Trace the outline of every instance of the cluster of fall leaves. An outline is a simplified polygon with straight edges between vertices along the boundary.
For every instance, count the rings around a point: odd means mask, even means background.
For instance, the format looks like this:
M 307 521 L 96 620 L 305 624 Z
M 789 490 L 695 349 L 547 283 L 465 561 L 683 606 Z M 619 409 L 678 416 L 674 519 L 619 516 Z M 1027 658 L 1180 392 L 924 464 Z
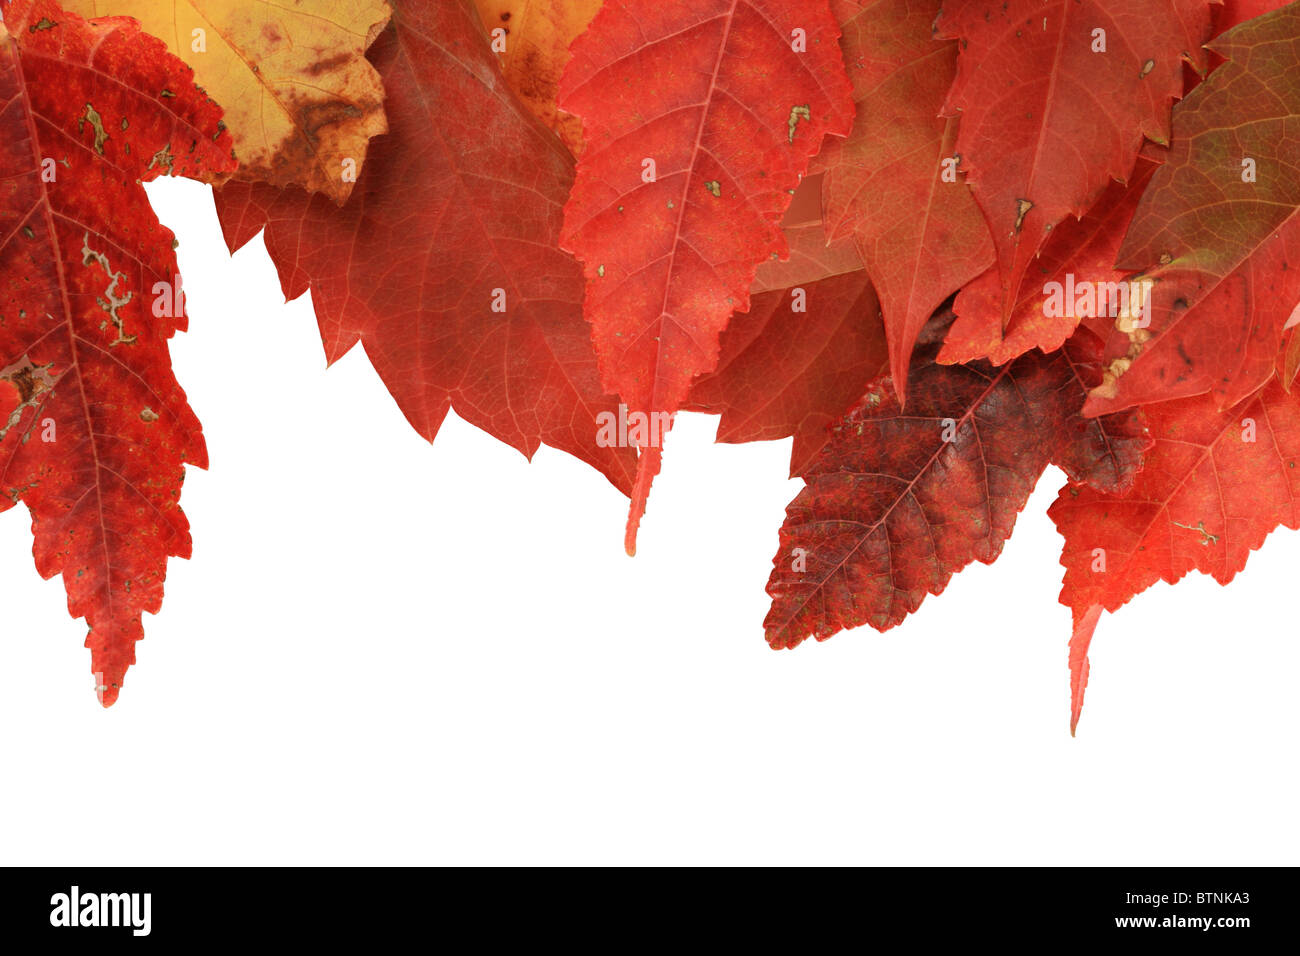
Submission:
M 22 500 L 32 514 L 37 570 L 64 576 L 72 615 L 85 618 L 102 702 L 115 701 L 147 612 L 159 610 L 168 557 L 190 555 L 189 526 L 178 505 L 185 464 L 207 465 L 201 428 L 171 370 L 167 340 L 186 323 L 171 234 L 156 221 L 141 183 L 168 173 L 210 182 L 231 251 L 262 235 L 288 298 L 310 291 L 330 362 L 360 343 L 412 426 L 432 441 L 449 409 L 529 456 L 544 442 L 589 462 L 632 499 L 625 543 L 630 553 L 662 457 L 663 437 L 607 423 L 690 410 L 720 414 L 720 442 L 793 438 L 791 473 L 806 485 L 789 507 L 769 584 L 768 642 L 780 648 L 856 626 L 893 627 L 971 561 L 993 562 L 1045 467 L 1055 463 L 1070 479 L 1050 512 L 1064 538 L 1062 602 L 1072 609 L 1072 728 L 1087 680 L 1087 648 L 1099 619 L 1154 583 L 1199 570 L 1227 583 L 1275 526 L 1297 527 L 1300 339 L 1289 324 L 1300 292 L 1300 6 L 1258 0 L 573 0 L 0 0 L 0 511 Z

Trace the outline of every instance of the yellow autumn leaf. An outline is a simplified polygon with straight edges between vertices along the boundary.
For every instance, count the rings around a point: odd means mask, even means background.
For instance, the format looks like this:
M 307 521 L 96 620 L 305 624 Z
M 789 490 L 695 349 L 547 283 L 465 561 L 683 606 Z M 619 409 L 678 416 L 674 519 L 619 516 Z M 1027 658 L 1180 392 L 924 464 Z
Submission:
M 382 79 L 363 54 L 392 16 L 386 0 L 72 0 L 62 0 L 65 8 L 86 17 L 117 15 L 132 16 L 195 70 L 196 82 L 222 106 L 241 166 L 234 178 L 279 186 L 298 185 L 343 203 L 363 165 L 370 138 L 387 131 Z
M 574 154 L 581 151 L 582 125 L 579 119 L 557 109 L 556 102 L 559 79 L 568 61 L 570 43 L 586 28 L 601 6 L 602 0 L 474 0 L 500 60 L 507 83 L 530 110 L 549 127 L 556 131 Z

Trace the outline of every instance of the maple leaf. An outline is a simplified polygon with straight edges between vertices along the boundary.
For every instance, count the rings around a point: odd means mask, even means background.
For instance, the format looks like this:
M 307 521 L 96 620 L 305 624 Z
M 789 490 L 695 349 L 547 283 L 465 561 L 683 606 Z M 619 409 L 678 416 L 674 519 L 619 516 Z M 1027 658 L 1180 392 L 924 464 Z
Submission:
M 168 556 L 190 556 L 189 525 L 178 504 L 185 463 L 207 467 L 201 428 L 171 370 L 167 340 L 187 323 L 177 308 L 179 281 L 171 232 L 156 222 L 141 183 L 166 173 L 214 179 L 233 170 L 230 137 L 220 129 L 221 110 L 194 85 L 191 70 L 128 19 L 87 22 L 46 0 L 9 0 L 0 23 L 0 383 L 0 511 L 22 500 L 31 512 L 37 570 L 46 578 L 62 573 L 72 616 L 87 618 L 87 641 L 104 706 L 114 703 L 142 632 L 141 614 L 160 610 Z
M 505 79 L 527 108 L 557 134 L 575 155 L 582 151 L 582 124 L 580 119 L 560 111 L 557 105 L 559 80 L 568 61 L 570 44 L 589 24 L 601 5 L 602 0 L 475 0 L 482 22 L 489 31 L 502 31 L 494 40 L 494 48 L 501 47 L 499 57 Z
M 1086 328 L 1054 355 L 1030 353 L 998 369 L 983 363 L 941 367 L 934 360 L 944 323 L 939 319 L 925 331 L 911 368 L 912 400 L 904 413 L 887 380 L 872 385 L 861 404 L 833 429 L 830 442 L 803 475 L 807 485 L 789 506 L 767 591 L 774 600 L 764 625 L 772 647 L 794 647 L 810 635 L 823 640 L 840 630 L 866 624 L 883 631 L 901 622 L 929 593 L 940 594 L 953 573 L 975 560 L 990 564 L 998 556 L 1043 469 L 1054 460 L 1073 479 L 1120 491 L 1134 480 L 1147 442 L 1138 413 L 1088 420 L 1078 415 L 1087 391 L 1099 377 L 1100 342 Z
M 1056 228 L 1029 272 L 1033 279 L 1022 284 L 1008 323 L 1001 322 L 1001 284 L 997 268 L 991 269 L 959 291 L 952 309 L 957 315 L 938 358 L 939 362 L 957 364 L 983 358 L 1000 365 L 1034 348 L 1048 353 L 1060 347 L 1082 321 L 1105 339 L 1117 318 L 1123 318 L 1145 301 L 1143 287 L 1130 283 L 1127 273 L 1113 267 L 1119 247 L 1155 165 L 1141 158 L 1130 184 L 1112 183 L 1082 220 L 1068 217 Z
M 1127 181 L 1145 137 L 1160 143 L 1169 142 L 1170 104 L 1182 93 L 1184 57 L 1203 73 L 1207 66 L 1202 44 L 1210 31 L 1210 0 L 1051 0 L 945 0 L 937 26 L 938 36 L 962 40 L 957 76 L 944 107 L 944 114 L 962 116 L 955 148 L 974 194 L 989 223 L 996 248 L 1001 288 L 1001 319 L 1009 319 L 1025 272 L 1058 223 L 1067 215 L 1082 216 L 1112 180 Z
M 1287 394 L 1276 380 L 1230 409 L 1220 412 L 1212 394 L 1145 406 L 1144 413 L 1152 441 L 1144 468 L 1127 494 L 1115 494 L 1088 487 L 1066 486 L 1048 512 L 1064 539 L 1061 563 L 1066 568 L 1060 599 L 1073 613 L 1072 661 L 1074 710 L 1072 723 L 1077 723 L 1086 677 L 1086 652 L 1101 609 L 1113 612 L 1160 579 L 1172 584 L 1194 569 L 1227 584 L 1275 527 L 1300 528 L 1300 395 Z M 1081 654 L 1083 664 L 1076 670 L 1073 661 Z
M 824 0 L 607 0 L 587 31 L 574 42 L 560 88 L 560 108 L 583 118 L 586 143 L 566 213 L 562 243 L 583 263 L 587 284 L 584 314 L 591 324 L 603 382 L 638 415 L 672 415 L 686 398 L 694 378 L 716 367 L 720 334 L 734 311 L 746 311 L 757 264 L 787 252 L 779 226 L 792 194 L 825 135 L 849 132 L 853 109 L 837 43 L 839 30 Z M 661 464 L 661 445 L 648 443 L 642 450 L 624 545 L 631 554 L 650 485 Z
M 835 276 L 801 287 L 754 294 L 749 312 L 737 314 L 722 336 L 718 369 L 695 382 L 686 409 L 722 414 L 717 441 L 735 443 L 794 437 L 790 474 L 800 474 L 830 438 L 829 427 L 855 404 L 868 384 L 886 371 L 887 354 L 877 300 L 865 272 L 858 272 Z
M 1142 325 L 1118 324 L 1108 343 L 1108 376 L 1088 403 L 1089 414 L 1212 391 L 1219 408 L 1229 407 L 1259 388 L 1272 374 L 1284 327 L 1300 297 L 1300 137 L 1294 119 L 1300 111 L 1296 64 L 1300 51 L 1300 8 L 1294 4 L 1239 25 L 1211 43 L 1210 48 L 1228 59 L 1174 109 L 1174 136 L 1166 162 L 1153 176 L 1137 209 L 1117 260 L 1117 268 L 1140 271 L 1151 287 L 1149 309 Z
M 959 120 L 938 116 L 956 72 L 957 42 L 935 43 L 932 30 L 940 0 L 834 0 L 833 8 L 844 30 L 842 47 L 853 86 L 858 118 L 848 139 L 830 141 L 816 165 L 825 170 L 824 197 L 828 235 L 833 239 L 851 236 L 880 296 L 890 351 L 892 376 L 903 398 L 909 361 L 917 336 L 930 317 L 951 294 L 994 264 L 994 249 L 986 223 L 962 177 L 957 174 L 954 146 Z
M 262 230 L 287 299 L 311 290 L 327 358 L 336 362 L 359 341 L 411 425 L 432 441 L 449 409 L 531 457 L 543 441 L 593 464 L 624 492 L 631 488 L 635 451 L 597 444 L 598 416 L 616 414 L 616 403 L 600 389 L 594 353 L 581 313 L 582 275 L 574 259 L 557 248 L 562 204 L 573 178 L 573 159 L 555 136 L 524 110 L 505 85 L 475 11 L 466 0 L 446 3 L 395 2 L 392 24 L 369 52 L 387 87 L 390 134 L 375 141 L 352 198 L 342 207 L 297 189 L 280 190 L 263 184 L 230 183 L 217 192 L 217 206 L 228 245 L 233 253 Z
M 385 0 L 292 0 L 286 4 L 261 0 L 65 0 L 65 8 L 86 17 L 130 15 L 195 70 L 198 82 L 225 108 L 240 166 L 235 178 L 284 186 L 297 184 L 342 202 L 351 192 L 356 173 L 364 163 L 370 138 L 386 131 L 382 82 L 363 54 L 387 22 L 390 11 Z

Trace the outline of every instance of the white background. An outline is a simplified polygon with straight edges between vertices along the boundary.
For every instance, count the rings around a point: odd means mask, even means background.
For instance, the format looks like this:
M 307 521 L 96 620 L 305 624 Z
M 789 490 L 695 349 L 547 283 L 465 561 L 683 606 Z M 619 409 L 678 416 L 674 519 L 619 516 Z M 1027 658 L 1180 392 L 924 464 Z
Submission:
M 164 222 L 177 231 L 192 328 L 172 345 L 177 375 L 205 426 L 213 470 L 190 470 L 181 501 L 194 527 L 195 559 L 170 563 L 163 613 L 147 619 L 119 704 L 105 712 L 94 695 L 83 623 L 68 618 L 62 582 L 38 579 L 25 507 L 0 515 L 5 665 L 0 707 L 0 862 L 17 864 L 488 863 L 1296 864 L 1295 676 L 1300 669 L 1295 610 L 1300 534 L 1276 533 L 1228 590 L 1201 576 L 1154 588 L 1098 627 L 1088 699 L 1077 740 L 1068 735 L 1067 611 L 1057 603 L 1059 539 L 1045 513 L 1063 476 L 1049 471 L 997 565 L 970 567 L 902 626 L 882 636 L 865 628 L 789 652 L 771 652 L 762 639 L 766 579 L 784 507 L 800 485 L 785 478 L 789 444 L 713 445 L 714 418 L 679 416 L 633 560 L 621 551 L 626 502 L 596 471 L 545 446 L 532 462 L 451 415 L 432 448 L 408 427 L 359 348 L 326 372 L 308 297 L 285 306 L 260 239 L 230 260 L 205 187 L 172 180 L 149 187 Z

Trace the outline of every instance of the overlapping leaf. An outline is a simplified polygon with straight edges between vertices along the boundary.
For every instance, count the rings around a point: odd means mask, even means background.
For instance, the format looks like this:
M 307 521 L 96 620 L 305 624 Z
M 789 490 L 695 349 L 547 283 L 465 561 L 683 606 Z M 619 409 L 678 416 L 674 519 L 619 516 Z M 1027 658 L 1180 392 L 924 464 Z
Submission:
M 93 667 L 105 706 L 115 701 L 142 634 L 142 614 L 160 610 L 168 556 L 190 556 L 189 525 L 178 504 L 185 464 L 207 465 L 200 426 L 172 372 L 167 340 L 185 325 L 171 232 L 157 223 L 140 182 L 167 173 L 213 179 L 233 170 L 230 137 L 220 129 L 221 110 L 194 86 L 192 71 L 129 19 L 87 22 L 46 0 L 9 0 L 0 29 L 0 492 L 0 511 L 22 500 L 31 512 L 37 568 L 45 578 L 62 573 L 72 616 L 87 618 Z
M 328 359 L 337 360 L 359 341 L 411 424 L 431 441 L 449 409 L 531 457 L 542 441 L 594 464 L 620 489 L 630 491 L 636 452 L 598 444 L 597 416 L 617 413 L 615 402 L 602 393 L 587 325 L 581 316 L 582 275 L 575 261 L 557 247 L 563 207 L 573 176 L 573 160 L 556 137 L 527 112 L 508 91 L 470 0 L 434 4 L 395 2 L 392 27 L 374 44 L 370 54 L 387 87 L 390 134 L 376 141 L 352 198 L 342 207 L 299 190 L 233 183 L 218 192 L 218 210 L 232 252 L 265 228 L 265 242 L 290 299 L 310 289 Z
M 1155 173 L 1138 207 L 1116 266 L 1143 272 L 1153 283 L 1149 323 L 1143 327 L 1119 327 L 1108 343 L 1108 376 L 1087 407 L 1093 413 L 1212 391 L 1219 408 L 1231 406 L 1261 386 L 1272 373 L 1285 324 L 1300 299 L 1300 74 L 1300 8 L 1293 4 L 1236 27 L 1210 45 L 1227 59 L 1174 110 L 1174 136 L 1166 164 Z
M 1200 570 L 1226 585 L 1245 564 L 1248 556 L 1278 524 L 1297 528 L 1297 496 L 1300 492 L 1300 396 L 1289 395 L 1274 381 L 1257 394 L 1221 413 L 1208 396 L 1150 405 L 1144 411 L 1153 442 L 1144 469 L 1129 493 L 1119 496 L 1089 488 L 1071 487 L 1063 491 L 1050 513 L 1066 541 L 1062 562 L 1067 569 L 1061 601 L 1078 614 L 1095 603 L 1112 612 L 1159 579 L 1174 583 L 1191 570 Z
M 749 312 L 737 314 L 723 335 L 717 371 L 699 379 L 691 391 L 687 409 L 722 414 L 717 441 L 744 442 L 794 437 L 790 474 L 800 474 L 830 438 L 829 427 L 858 401 L 868 384 L 886 372 L 886 346 L 876 298 L 865 272 L 860 271 L 834 276 L 808 285 L 753 295 Z
M 842 44 L 859 116 L 848 139 L 830 142 L 816 164 L 825 170 L 824 197 L 828 234 L 832 239 L 851 236 L 879 294 L 890 348 L 892 376 L 904 396 L 907 370 L 915 340 L 935 309 L 953 292 L 988 269 L 994 262 L 993 244 L 987 226 L 957 167 L 954 145 L 959 121 L 938 116 L 956 72 L 957 43 L 935 41 L 932 28 L 940 6 L 939 0 L 834 0 L 833 8 L 844 29 Z
M 1075 723 L 1086 677 L 1086 652 L 1101 609 L 1113 612 L 1160 579 L 1173 584 L 1195 569 L 1226 585 L 1245 565 L 1248 557 L 1276 527 L 1300 528 L 1300 395 L 1289 394 L 1275 381 L 1227 411 L 1219 412 L 1212 394 L 1154 404 L 1144 410 L 1153 444 L 1133 488 L 1123 496 L 1087 487 L 1068 486 L 1048 512 L 1065 540 L 1061 562 L 1066 568 L 1060 602 L 1072 609 L 1075 625 L 1073 644 L 1083 659 L 1074 674 Z
M 532 113 L 557 133 L 575 155 L 582 151 L 582 120 L 559 111 L 557 104 L 559 80 L 569 59 L 569 45 L 588 26 L 603 0 L 474 0 L 485 27 L 494 34 L 494 44 L 502 48 L 499 54 L 505 79 Z
M 1146 288 L 1113 265 L 1125 232 L 1156 164 L 1140 159 L 1131 184 L 1112 183 L 1083 220 L 1067 217 L 1054 231 L 1021 287 L 1010 319 L 1004 327 L 1001 319 L 1001 283 L 995 267 L 961 289 L 952 307 L 957 316 L 938 358 L 942 363 L 961 363 L 983 358 L 1000 365 L 1036 347 L 1045 353 L 1058 349 L 1081 322 L 1105 338 L 1123 314 L 1141 309 L 1146 300 Z
M 146 611 L 158 610 L 168 556 L 189 554 L 188 524 L 176 504 L 185 463 L 204 464 L 203 436 L 168 365 L 167 338 L 183 325 L 170 234 L 153 219 L 139 182 L 169 171 L 221 184 L 243 158 L 241 180 L 218 189 L 218 210 L 232 251 L 263 233 L 287 297 L 311 290 L 329 361 L 361 343 L 410 422 L 432 440 L 450 408 L 530 456 L 545 442 L 590 462 L 633 498 L 626 536 L 630 551 L 660 459 L 662 432 L 609 427 L 627 413 L 720 412 L 719 441 L 793 439 L 792 469 L 807 485 L 789 507 L 771 577 L 767 640 L 780 648 L 861 624 L 891 628 L 971 561 L 995 559 L 1043 468 L 1056 462 L 1071 479 L 1050 513 L 1065 537 L 1063 602 L 1071 607 L 1071 730 L 1079 719 L 1097 620 L 1151 584 L 1199 569 L 1227 582 L 1274 526 L 1299 527 L 1300 390 L 1289 391 L 1300 365 L 1300 6 L 1254 0 L 762 0 L 283 0 L 67 0 L 80 12 L 136 14 L 232 109 L 225 122 L 180 60 L 125 19 L 91 24 L 45 0 L 0 0 L 0 222 L 0 509 L 29 505 L 41 573 L 64 573 L 72 614 L 86 617 L 105 704 L 116 698 Z M 1229 32 L 1205 50 L 1211 22 Z
M 773 647 L 793 647 L 811 635 L 823 640 L 840 630 L 866 624 L 883 631 L 899 623 L 929 595 L 941 593 L 953 573 L 975 560 L 990 563 L 998 556 L 1043 469 L 1054 460 L 1074 479 L 1119 491 L 1132 482 L 1147 441 L 1137 415 L 1088 420 L 1078 415 L 1087 390 L 1099 376 L 1099 341 L 1085 329 L 1061 351 L 1047 357 L 1035 352 L 997 369 L 985 363 L 957 366 L 936 365 L 934 343 L 918 348 L 911 372 L 913 399 L 904 413 L 886 380 L 871 387 L 862 403 L 835 428 L 830 442 L 803 475 L 807 484 L 788 508 L 767 592 L 774 598 L 764 626 Z M 937 341 L 944 328 L 934 325 L 925 332 Z
M 945 0 L 937 26 L 939 36 L 961 40 L 957 77 L 944 107 L 945 114 L 962 118 L 955 149 L 990 226 L 997 251 L 1003 322 L 1010 318 L 1022 280 L 1050 233 L 1067 215 L 1082 216 L 1112 180 L 1128 181 L 1144 137 L 1164 144 L 1169 139 L 1171 102 L 1183 91 L 1183 59 L 1205 70 L 1203 44 L 1210 31 L 1210 0 L 977 0 Z
M 827 243 L 823 223 L 819 220 L 812 222 L 784 226 L 783 231 L 789 250 L 789 260 L 772 259 L 759 265 L 750 295 L 777 290 L 786 290 L 834 276 L 862 271 L 862 264 L 851 239 L 841 239 Z
M 847 134 L 853 109 L 837 43 L 839 30 L 824 0 L 607 0 L 587 31 L 576 41 L 560 87 L 560 108 L 583 118 L 586 143 L 565 215 L 564 244 L 582 261 L 587 282 L 585 313 L 592 326 L 603 383 L 638 414 L 674 413 L 684 400 L 695 377 L 716 367 L 719 336 L 734 311 L 746 311 L 757 265 L 786 249 L 778 226 L 795 188 L 826 134 Z M 660 446 L 643 447 L 625 543 L 631 552 L 651 482 L 660 468 Z
M 382 82 L 363 54 L 387 22 L 389 9 L 383 0 L 68 0 L 65 7 L 88 18 L 109 15 L 131 16 L 194 68 L 199 83 L 223 106 L 241 166 L 236 178 L 323 192 L 338 203 L 346 199 L 365 160 L 370 138 L 386 131 Z

